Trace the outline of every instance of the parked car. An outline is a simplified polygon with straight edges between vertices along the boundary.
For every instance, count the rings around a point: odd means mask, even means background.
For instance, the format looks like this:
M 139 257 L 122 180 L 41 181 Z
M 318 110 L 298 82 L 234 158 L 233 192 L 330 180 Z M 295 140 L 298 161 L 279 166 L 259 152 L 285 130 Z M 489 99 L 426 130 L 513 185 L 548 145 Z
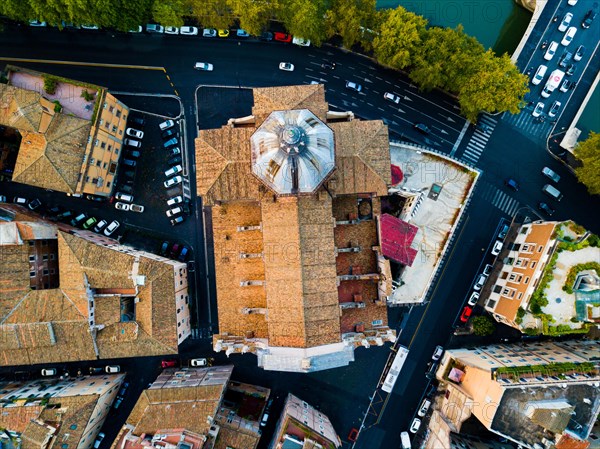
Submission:
M 440 359 L 444 352 L 444 348 L 442 346 L 438 345 L 436 347 L 432 356 L 432 360 L 434 361 L 438 361 Z
M 554 214 L 555 210 L 546 203 L 544 202 L 539 202 L 538 205 L 538 209 L 539 209 L 546 213 L 547 215 L 551 216 Z
M 472 313 L 473 308 L 469 306 L 465 306 L 462 312 L 460 317 L 460 321 L 464 323 L 468 322 L 468 320 Z
M 74 227 L 77 226 L 87 219 L 87 215 L 85 213 L 81 213 L 71 220 L 70 224 Z
M 203 366 L 208 366 L 208 362 L 206 358 L 197 358 L 195 359 L 191 359 L 190 362 L 190 366 L 196 367 Z
M 146 32 L 151 33 L 157 33 L 161 34 L 164 33 L 164 27 L 160 25 L 156 24 L 147 24 L 146 27 Z
M 180 148 L 178 147 L 172 147 L 167 150 L 170 152 L 171 156 L 177 156 L 181 154 Z
M 544 59 L 548 61 L 552 59 L 555 54 L 557 49 L 558 49 L 558 42 L 552 41 L 548 47 L 544 56 Z
M 167 200 L 167 205 L 170 206 L 171 206 L 182 203 L 183 201 L 183 199 L 181 195 L 177 195 L 177 196 L 171 198 Z
M 572 41 L 575 35 L 576 35 L 577 29 L 576 27 L 569 27 L 567 31 L 566 31 L 562 40 L 561 39 L 561 44 L 564 46 L 568 46 Z
M 127 135 L 138 139 L 142 139 L 144 135 L 144 133 L 143 132 L 136 129 L 130 127 L 126 129 L 126 133 Z
M 469 306 L 474 307 L 477 303 L 479 299 L 479 295 L 480 296 L 478 292 L 472 292 L 472 293 L 467 303 Z
M 44 376 L 54 376 L 57 374 L 57 370 L 54 368 L 46 368 L 41 370 L 41 375 Z
M 491 254 L 495 256 L 499 255 L 501 251 L 503 246 L 503 242 L 499 240 L 497 240 L 494 244 L 492 249 Z
M 127 150 L 126 156 L 132 158 L 136 159 L 140 157 L 141 155 L 140 151 L 134 150 L 129 150 L 128 152 Z
M 129 386 L 129 382 L 123 382 L 119 391 L 118 396 L 124 397 L 126 393 Z
M 517 191 L 519 191 L 520 187 L 517 181 L 512 178 L 507 178 L 506 180 L 505 178 L 504 184 L 512 190 Z
M 575 86 L 575 83 L 569 80 L 564 80 L 559 89 L 562 92 L 567 92 Z
M 571 12 L 567 12 L 563 18 L 561 22 L 558 27 L 558 31 L 563 32 L 565 32 L 569 26 L 571 21 L 573 17 L 573 15 Z
M 577 49 L 573 58 L 575 60 L 573 61 L 580 62 L 583 57 L 585 53 L 585 47 L 582 45 L 580 45 Z
M 129 203 L 133 202 L 134 198 L 132 195 L 127 194 L 120 192 L 116 192 L 115 197 L 116 200 L 125 202 Z
M 104 231 L 104 235 L 109 236 L 113 234 L 120 225 L 119 221 L 113 220 Z
M 400 102 L 400 98 L 399 96 L 392 93 L 386 92 L 385 91 L 383 98 L 396 104 L 397 104 Z
M 175 226 L 176 225 L 181 223 L 184 221 L 184 217 L 183 216 L 179 216 L 170 220 L 171 225 Z
M 40 200 L 36 198 L 28 203 L 28 207 L 30 210 L 34 210 L 38 209 L 41 205 L 42 204 Z
M 34 20 L 30 20 L 29 22 L 29 26 L 36 27 L 46 27 L 47 25 L 45 21 Z
M 183 213 L 183 209 L 180 207 L 176 207 L 166 211 L 167 218 L 168 217 L 172 217 L 176 215 Z
M 120 366 L 116 365 L 107 365 L 105 368 L 105 372 L 109 374 L 113 374 L 121 372 L 120 371 Z
M 213 64 L 204 62 L 196 62 L 194 66 L 194 69 L 204 71 L 213 71 Z
M 493 265 L 491 264 L 486 264 L 484 268 L 483 273 L 485 276 L 489 276 L 491 273 L 493 269 Z
M 421 425 L 421 420 L 418 418 L 414 418 L 414 419 L 411 424 L 410 429 L 409 429 L 411 433 L 416 433 L 419 429 Z
M 181 262 L 185 262 L 189 255 L 189 248 L 184 246 L 181 251 L 179 255 L 178 260 Z
M 178 35 L 179 33 L 179 28 L 177 27 L 171 26 L 167 26 L 166 28 L 165 26 L 164 32 L 165 34 L 174 35 Z
M 228 29 L 218 29 L 217 33 L 218 35 L 218 37 L 225 38 L 229 37 L 230 32 L 229 31 Z
M 113 408 L 116 409 L 118 409 L 120 406 L 123 400 L 123 397 L 119 396 L 118 395 L 113 404 Z
M 273 37 L 273 33 L 266 31 L 268 32 L 263 32 L 260 37 L 260 40 L 265 41 L 272 41 L 274 36 Z
M 203 30 L 202 36 L 212 38 L 217 36 L 217 32 L 215 29 L 209 28 L 207 28 Z
M 248 32 L 247 32 L 243 29 L 237 29 L 236 34 L 236 36 L 242 38 L 246 38 L 250 36 Z
M 431 405 L 431 401 L 429 399 L 425 398 L 422 402 L 420 407 L 418 413 L 417 413 L 419 417 L 424 417 L 429 409 Z
M 543 102 L 538 102 L 532 113 L 532 116 L 535 117 L 539 117 L 542 113 L 545 106 Z
M 169 139 L 178 135 L 178 133 L 176 129 L 167 129 L 161 133 L 161 137 L 164 139 Z
M 174 137 L 163 143 L 164 148 L 168 148 L 179 144 L 179 139 L 176 137 Z
M 198 28 L 193 26 L 184 26 L 180 28 L 180 34 L 183 35 L 198 35 Z
M 536 85 L 540 84 L 544 77 L 548 67 L 542 64 L 538 68 L 531 81 L 532 85 Z
M 172 156 L 167 160 L 167 164 L 170 166 L 177 165 L 182 163 L 182 159 L 181 156 L 177 155 L 173 156 Z
M 280 62 L 279 67 L 279 69 L 283 71 L 287 71 L 291 72 L 294 71 L 294 65 L 288 62 Z
M 481 290 L 487 279 L 487 276 L 483 274 L 480 274 L 475 283 L 473 287 L 473 289 L 477 291 Z
M 101 443 L 105 437 L 105 435 L 103 432 L 99 432 L 94 442 L 93 447 L 94 449 L 98 449 Z
M 503 225 L 498 235 L 499 240 L 500 239 L 504 239 L 506 236 L 510 228 L 511 227 L 507 224 L 503 224 Z
M 350 90 L 357 91 L 355 92 L 360 92 L 362 91 L 362 87 L 361 85 L 350 81 L 346 81 L 345 87 Z
M 86 230 L 87 230 L 94 226 L 98 221 L 95 217 L 90 217 L 83 223 L 82 228 Z
M 181 176 L 175 176 L 165 181 L 164 182 L 164 187 L 167 188 L 168 188 L 181 183 L 183 179 L 182 178 Z
M 294 45 L 303 46 L 310 46 L 311 41 L 310 40 L 298 37 L 293 37 L 292 42 Z
M 358 429 L 354 428 L 352 428 L 349 433 L 347 439 L 351 442 L 355 442 L 359 434 L 359 433 Z
M 178 361 L 176 360 L 162 360 L 161 363 L 161 367 L 163 368 L 174 367 L 178 366 Z
M 14 197 L 13 199 L 13 203 L 16 204 L 26 206 L 24 205 L 28 204 L 28 200 L 24 198 L 20 197 Z
M 125 145 L 127 145 L 136 148 L 141 148 L 141 142 L 133 139 L 129 139 L 127 137 L 124 141 Z
M 175 123 L 174 121 L 169 119 L 159 124 L 159 127 L 161 131 L 163 131 L 172 127 L 176 124 Z
M 145 208 L 144 206 L 135 204 L 131 204 L 130 207 L 130 211 L 140 213 L 144 212 Z
M 542 170 L 542 174 L 550 179 L 556 183 L 558 183 L 560 179 L 560 175 L 559 175 L 548 167 L 544 167 Z
M 105 220 L 100 220 L 96 225 L 93 230 L 94 232 L 98 233 L 102 231 L 107 224 L 107 221 Z
M 280 32 L 276 32 L 272 34 L 275 41 L 288 43 L 292 41 L 292 36 L 288 34 Z
M 129 211 L 130 209 L 130 205 L 122 202 L 116 202 L 115 204 L 115 208 L 118 210 L 125 211 Z
M 96 374 L 104 373 L 105 371 L 103 368 L 99 367 L 89 367 L 89 372 L 91 375 Z
M 122 161 L 122 163 L 125 165 L 123 166 L 133 167 L 131 168 L 136 167 L 137 163 L 135 160 L 124 158 Z
M 558 112 L 559 111 L 561 106 L 561 102 L 557 101 L 554 101 L 549 111 L 548 112 L 548 116 L 551 118 L 555 117 Z
M 169 245 L 170 245 L 168 241 L 164 241 L 161 245 L 160 254 L 161 256 L 166 257 L 168 252 Z
M 582 22 L 581 27 L 585 29 L 589 29 L 591 25 L 595 18 L 596 18 L 597 14 L 594 10 L 589 10 L 586 14 Z

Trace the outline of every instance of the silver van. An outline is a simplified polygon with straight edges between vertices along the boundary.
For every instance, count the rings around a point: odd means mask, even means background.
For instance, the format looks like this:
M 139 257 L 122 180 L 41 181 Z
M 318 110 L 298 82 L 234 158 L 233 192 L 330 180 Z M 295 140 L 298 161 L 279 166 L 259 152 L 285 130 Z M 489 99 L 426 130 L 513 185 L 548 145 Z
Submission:
M 402 449 L 411 449 L 411 443 L 410 438 L 408 432 L 405 431 L 400 433 Z
M 542 189 L 542 191 L 558 201 L 560 201 L 563 197 L 562 193 L 557 189 L 551 185 L 550 184 L 546 184 Z

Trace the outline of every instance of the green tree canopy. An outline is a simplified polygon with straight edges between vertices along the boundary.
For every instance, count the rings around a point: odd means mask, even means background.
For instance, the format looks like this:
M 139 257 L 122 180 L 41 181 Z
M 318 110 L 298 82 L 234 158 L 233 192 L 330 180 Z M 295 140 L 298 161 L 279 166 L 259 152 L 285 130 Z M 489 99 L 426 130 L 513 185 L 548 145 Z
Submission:
M 190 15 L 194 17 L 205 27 L 211 27 L 219 29 L 228 29 L 234 22 L 234 18 L 231 9 L 227 0 L 186 0 L 185 9 L 189 13 L 185 15 Z
M 422 40 L 426 31 L 427 20 L 423 17 L 407 11 L 400 6 L 395 9 L 386 11 L 381 13 L 383 15 L 381 24 L 377 34 L 373 42 L 373 48 L 378 61 L 393 68 L 403 69 L 412 65 L 415 55 L 420 51 L 422 44 Z
M 164 26 L 174 26 L 179 27 L 184 25 L 183 17 L 184 9 L 184 5 L 183 0 L 154 0 L 152 8 L 152 15 L 154 20 Z
M 252 35 L 259 35 L 267 29 L 270 19 L 277 17 L 280 5 L 277 0 L 269 1 L 243 0 L 231 1 L 231 8 L 234 15 L 239 17 L 240 27 Z
M 292 35 L 305 39 L 309 39 L 315 45 L 320 46 L 323 41 L 325 34 L 325 24 L 324 17 L 326 9 L 326 5 L 324 0 L 288 0 L 285 7 L 281 11 L 280 15 L 286 29 Z
M 374 25 L 376 13 L 375 6 L 376 0 L 333 0 L 330 9 L 326 12 L 326 22 L 325 20 L 326 36 L 330 38 L 338 34 L 342 39 L 342 43 L 344 47 L 349 49 L 356 43 L 362 40 L 364 29 L 371 29 Z
M 490 335 L 494 332 L 495 328 L 495 324 L 493 320 L 488 316 L 478 316 L 472 319 L 472 323 L 474 334 L 478 336 L 485 336 Z
M 575 156 L 581 161 L 582 166 L 574 170 L 578 180 L 586 186 L 590 194 L 596 195 L 600 194 L 600 133 L 590 132 L 589 136 L 586 140 L 579 142 L 574 152 Z

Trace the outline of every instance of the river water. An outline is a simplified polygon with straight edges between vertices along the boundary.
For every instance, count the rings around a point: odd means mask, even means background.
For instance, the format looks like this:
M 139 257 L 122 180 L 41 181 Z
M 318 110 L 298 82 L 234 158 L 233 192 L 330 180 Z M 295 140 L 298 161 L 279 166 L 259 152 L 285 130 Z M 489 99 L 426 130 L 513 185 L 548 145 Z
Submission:
M 516 4 L 514 0 L 377 0 L 377 8 L 393 8 L 399 5 L 426 18 L 430 25 L 453 27 L 462 24 L 466 33 L 477 38 L 487 48 L 491 48 L 498 54 L 507 53 L 512 54 L 519 42 L 529 23 L 532 14 L 527 10 Z M 600 89 L 597 88 L 576 126 L 582 130 L 581 139 L 585 138 L 590 130 L 600 131 L 600 114 L 596 111 L 600 110 Z

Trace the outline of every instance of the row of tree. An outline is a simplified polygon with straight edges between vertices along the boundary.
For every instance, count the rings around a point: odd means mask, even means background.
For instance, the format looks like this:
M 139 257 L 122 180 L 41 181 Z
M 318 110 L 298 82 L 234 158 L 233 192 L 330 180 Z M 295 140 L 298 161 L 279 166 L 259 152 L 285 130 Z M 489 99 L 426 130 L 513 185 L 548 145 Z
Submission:
M 1 0 L 0 14 L 19 20 L 40 19 L 52 24 L 59 24 L 63 21 L 78 24 L 95 24 L 105 28 L 115 28 L 122 31 L 133 29 L 151 19 L 164 25 L 181 26 L 186 21 L 193 20 L 207 27 L 228 28 L 236 24 L 253 35 L 258 35 L 266 29 L 272 21 L 280 22 L 289 33 L 310 40 L 317 46 L 327 39 L 339 36 L 345 48 L 362 47 L 363 51 L 371 52 L 379 62 L 393 68 L 407 71 L 411 79 L 423 90 L 442 89 L 458 96 L 462 113 L 471 121 L 476 121 L 479 112 L 519 111 L 528 88 L 528 79 L 518 71 L 507 55 L 498 56 L 483 47 L 476 39 L 465 34 L 461 26 L 455 28 L 429 27 L 426 19 L 402 8 L 376 10 L 376 0 L 93 0 Z

